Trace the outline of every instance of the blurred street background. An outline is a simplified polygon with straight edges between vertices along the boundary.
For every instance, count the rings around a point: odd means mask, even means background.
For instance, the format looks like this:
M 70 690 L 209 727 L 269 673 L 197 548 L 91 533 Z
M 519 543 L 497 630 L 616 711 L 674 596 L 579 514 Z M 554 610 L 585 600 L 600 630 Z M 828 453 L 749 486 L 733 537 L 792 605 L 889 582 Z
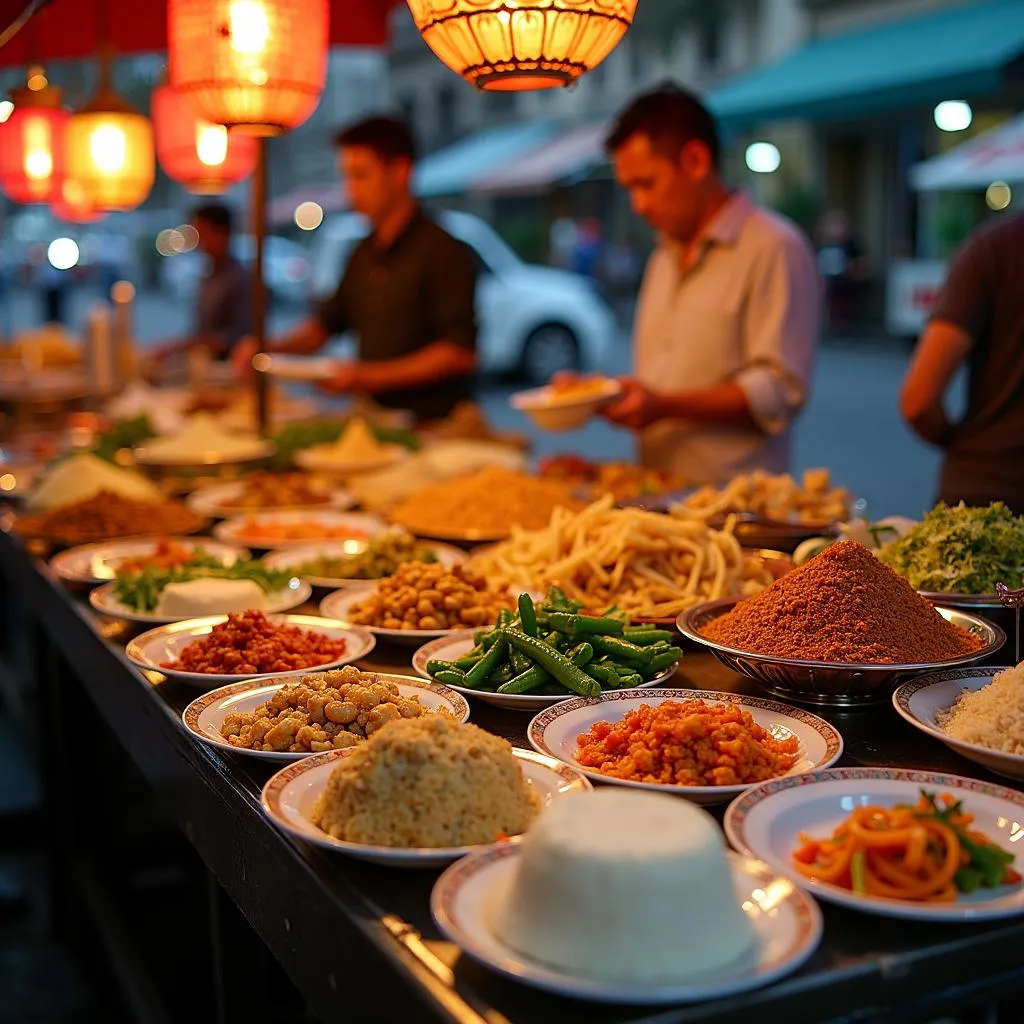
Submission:
M 628 367 L 631 308 L 652 239 L 613 180 L 601 143 L 612 116 L 634 95 L 669 78 L 703 92 L 722 125 L 727 178 L 797 223 L 814 242 L 827 291 L 827 331 L 812 399 L 796 428 L 797 468 L 827 464 L 836 480 L 864 496 L 876 512 L 917 514 L 932 501 L 936 458 L 899 425 L 895 398 L 912 342 L 924 322 L 953 250 L 976 225 L 1017 209 L 1015 167 L 1024 166 L 1024 81 L 1018 71 L 1024 48 L 1024 0 L 642 0 L 633 28 L 609 58 L 571 90 L 479 94 L 454 77 L 424 45 L 404 5 L 396 8 L 386 50 L 333 50 L 325 97 L 308 123 L 270 144 L 270 224 L 266 276 L 273 298 L 272 328 L 293 321 L 316 299 L 332 291 L 363 226 L 345 209 L 331 141 L 335 128 L 374 111 L 400 112 L 412 123 L 422 152 L 416 191 L 480 256 L 484 366 L 542 380 L 560 366 L 576 364 L 615 373 Z M 196 201 L 159 171 L 152 195 L 140 209 L 87 225 L 61 224 L 43 207 L 0 206 L 0 336 L 11 338 L 56 312 L 72 334 L 80 329 L 90 303 L 119 278 L 129 279 L 138 291 L 138 335 L 143 344 L 179 335 L 186 329 L 202 265 L 188 221 Z M 164 69 L 162 55 L 120 59 L 115 84 L 128 101 L 145 110 Z M 578 447 L 585 455 L 622 456 L 630 450 L 624 436 L 597 425 L 581 434 L 539 436 L 539 451 Z M 93 61 L 56 64 L 50 74 L 75 106 L 94 88 Z M 524 426 L 506 404 L 511 381 L 489 381 L 483 401 L 497 424 Z M 227 197 L 245 224 L 250 191 L 244 182 Z M 0 94 L 17 83 L 14 69 L 0 72 Z M 241 236 L 238 256 L 251 259 L 251 237 Z M 610 350 L 597 342 L 614 332 Z
M 909 345 L 880 333 L 830 338 L 821 348 L 811 402 L 795 427 L 795 463 L 798 468 L 828 466 L 836 479 L 868 502 L 871 515 L 902 514 L 917 516 L 932 502 L 938 455 L 913 437 L 899 419 L 896 393 L 908 359 Z M 584 430 L 557 434 L 535 432 L 536 452 L 576 451 L 592 459 L 630 458 L 632 454 L 631 435 L 596 422 Z M 186 330 L 190 310 L 161 291 L 140 292 L 135 311 L 137 334 L 142 348 L 158 339 Z M 504 429 L 522 431 L 531 429 L 524 415 L 510 408 L 507 397 L 522 387 L 522 380 L 491 376 L 482 382 L 480 400 L 490 421 Z M 624 309 L 612 353 L 602 369 L 618 375 L 628 371 L 631 351 L 628 309 Z M 28 290 L 15 295 L 10 313 L 18 330 L 34 322 L 34 298 Z M 302 313 L 298 307 L 276 307 L 270 322 L 274 331 L 289 327 Z M 97 293 L 84 287 L 71 303 L 71 318 L 83 317 Z

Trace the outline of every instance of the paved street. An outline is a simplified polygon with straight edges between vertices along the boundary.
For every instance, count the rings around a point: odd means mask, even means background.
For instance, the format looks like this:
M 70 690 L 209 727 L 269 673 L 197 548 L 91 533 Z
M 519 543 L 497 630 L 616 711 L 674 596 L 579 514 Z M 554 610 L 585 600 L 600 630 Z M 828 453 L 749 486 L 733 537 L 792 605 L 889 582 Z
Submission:
M 897 343 L 878 340 L 834 341 L 822 347 L 811 402 L 796 426 L 796 468 L 829 466 L 835 479 L 868 501 L 872 515 L 899 513 L 918 516 L 932 501 L 937 463 L 936 454 L 914 440 L 899 420 L 896 403 L 899 383 L 907 362 L 907 352 Z M 562 434 L 539 434 L 536 449 L 542 453 L 574 449 L 594 458 L 627 458 L 632 450 L 629 434 L 596 423 L 584 430 Z M 144 295 L 136 305 L 137 334 L 143 343 L 178 335 L 187 328 L 188 311 L 160 296 Z M 482 401 L 496 426 L 522 431 L 531 428 L 523 416 L 508 407 L 507 398 L 513 389 L 511 385 L 488 386 Z M 38 314 L 35 296 L 20 294 L 0 314 L 0 331 L 9 319 L 15 331 L 31 326 Z M 624 336 L 606 373 L 626 372 L 629 358 L 628 339 Z M 71 312 L 72 323 L 80 323 L 88 306 L 89 295 L 76 296 Z M 272 330 L 280 330 L 298 314 L 284 310 L 273 313 Z

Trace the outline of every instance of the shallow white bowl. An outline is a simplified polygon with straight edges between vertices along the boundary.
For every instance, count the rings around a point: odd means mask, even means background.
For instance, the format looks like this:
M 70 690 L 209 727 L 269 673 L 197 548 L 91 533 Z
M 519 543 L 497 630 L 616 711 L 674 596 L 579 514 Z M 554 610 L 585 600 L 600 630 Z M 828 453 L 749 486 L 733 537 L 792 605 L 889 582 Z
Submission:
M 963 692 L 980 690 L 989 684 L 996 674 L 1006 670 L 1004 667 L 980 666 L 933 673 L 908 681 L 897 688 L 892 698 L 896 711 L 912 725 L 968 759 L 982 765 L 997 774 L 1016 780 L 1024 780 L 1024 756 L 998 751 L 951 737 L 937 725 L 936 713 L 948 709 Z

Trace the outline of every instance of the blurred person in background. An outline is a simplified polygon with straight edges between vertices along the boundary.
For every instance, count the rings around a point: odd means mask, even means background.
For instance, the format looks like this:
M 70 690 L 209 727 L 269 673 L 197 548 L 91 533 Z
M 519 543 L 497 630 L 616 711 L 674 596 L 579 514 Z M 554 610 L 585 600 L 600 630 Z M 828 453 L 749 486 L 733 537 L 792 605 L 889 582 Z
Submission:
M 756 468 L 783 473 L 790 466 L 790 426 L 807 399 L 819 332 L 821 286 L 812 248 L 793 223 L 756 206 L 745 191 L 730 189 L 721 178 L 719 135 L 711 114 L 693 94 L 670 85 L 639 97 L 620 116 L 607 141 L 618 182 L 629 194 L 633 209 L 659 233 L 660 241 L 647 266 L 638 301 L 634 333 L 634 375 L 622 381 L 624 394 L 603 413 L 610 422 L 637 431 L 641 463 L 680 474 L 695 483 L 715 483 Z
M 600 221 L 594 217 L 588 217 L 581 221 L 573 247 L 571 258 L 571 271 L 596 281 L 602 277 L 604 258 L 604 244 Z
M 352 330 L 357 340 L 357 359 L 336 361 L 332 377 L 319 386 L 330 394 L 368 395 L 385 407 L 410 410 L 420 422 L 444 418 L 461 402 L 473 396 L 477 326 L 475 314 L 476 262 L 470 249 L 447 233 L 421 209 L 411 191 L 416 148 L 408 125 L 396 118 L 372 117 L 341 131 L 336 139 L 346 196 L 353 210 L 369 219 L 372 232 L 356 246 L 335 293 L 325 302 L 316 315 L 289 334 L 266 345 L 267 352 L 306 355 L 314 354 L 332 337 Z M 256 346 L 251 340 L 239 349 L 234 360 L 239 372 L 248 373 Z
M 159 367 L 185 354 L 191 349 L 206 349 L 214 360 L 223 361 L 229 359 L 235 346 L 250 333 L 252 321 L 251 274 L 232 254 L 231 247 L 234 225 L 233 212 L 223 204 L 208 204 L 195 209 L 191 221 L 198 234 L 198 248 L 210 261 L 209 273 L 201 280 L 197 296 L 193 330 L 190 336 L 159 344 L 149 355 Z
M 900 404 L 902 416 L 921 439 L 944 450 L 937 499 L 952 504 L 963 501 L 974 507 L 1002 500 L 1018 514 L 1024 514 L 1024 290 L 1020 285 L 1020 269 L 1024 262 L 1024 214 L 1000 217 L 971 236 L 956 255 L 935 307 L 916 348 L 902 386 Z M 966 410 L 955 423 L 945 408 L 945 398 L 957 370 L 966 366 L 968 381 Z
M 870 270 L 862 245 L 853 233 L 848 216 L 842 210 L 830 210 L 822 217 L 817 229 L 817 259 L 825 290 L 825 305 L 829 328 L 834 329 L 847 325 L 856 319 L 857 306 L 863 294 L 863 288 Z
M 33 269 L 32 279 L 38 289 L 41 302 L 40 314 L 42 323 L 67 324 L 67 297 L 73 281 L 71 274 L 67 271 L 58 269 L 50 262 L 46 248 L 41 245 L 35 245 L 30 248 L 28 255 L 29 262 Z

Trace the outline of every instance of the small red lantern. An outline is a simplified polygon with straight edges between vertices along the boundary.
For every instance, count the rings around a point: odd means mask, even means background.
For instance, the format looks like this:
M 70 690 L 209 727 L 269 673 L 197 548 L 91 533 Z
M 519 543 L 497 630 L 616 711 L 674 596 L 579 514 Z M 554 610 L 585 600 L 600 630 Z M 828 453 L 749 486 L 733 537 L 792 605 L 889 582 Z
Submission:
M 194 194 L 221 194 L 250 175 L 256 167 L 258 144 L 254 138 L 227 131 L 224 126 L 212 124 L 197 117 L 190 104 L 171 86 L 164 84 L 153 93 L 152 106 L 157 158 L 165 173 Z
M 168 78 L 202 119 L 251 135 L 268 137 L 296 128 L 308 119 L 318 104 L 325 84 L 329 43 L 329 0 L 168 0 Z
M 63 183 L 60 196 L 54 199 L 50 206 L 51 212 L 55 218 L 65 223 L 74 224 L 90 224 L 101 220 L 106 214 L 102 211 L 98 210 L 88 202 L 83 187 L 76 181 L 66 178 Z
M 12 92 L 14 107 L 8 118 L 0 127 L 0 189 L 13 201 L 19 203 L 48 203 L 59 197 L 65 173 L 65 130 L 69 114 L 61 107 L 61 90 L 49 85 L 40 68 L 32 68 L 28 76 L 29 85 Z

